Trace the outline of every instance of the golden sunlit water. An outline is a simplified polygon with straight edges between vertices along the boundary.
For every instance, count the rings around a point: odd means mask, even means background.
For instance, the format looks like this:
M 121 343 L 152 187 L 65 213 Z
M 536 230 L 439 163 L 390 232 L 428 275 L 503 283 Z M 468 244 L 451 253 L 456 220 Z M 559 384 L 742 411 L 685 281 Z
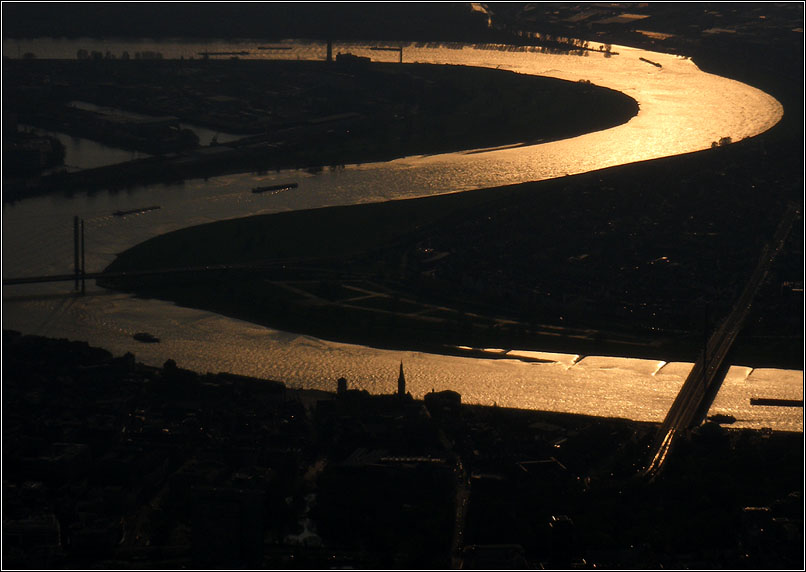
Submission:
M 87 270 L 101 270 L 120 252 L 148 238 L 186 226 L 245 215 L 431 195 L 557 177 L 622 164 L 705 149 L 724 136 L 736 141 L 764 132 L 780 120 L 784 110 L 774 98 L 748 85 L 702 72 L 687 58 L 617 46 L 613 57 L 594 52 L 587 56 L 544 54 L 532 49 L 492 46 L 404 44 L 403 61 L 483 66 L 574 81 L 584 80 L 626 93 L 640 103 L 640 113 L 625 125 L 556 142 L 495 150 L 414 157 L 319 172 L 289 171 L 264 175 L 244 174 L 189 181 L 174 186 L 154 185 L 117 193 L 36 198 L 3 207 L 3 273 L 4 277 L 68 273 L 72 264 L 72 217 L 77 214 L 87 222 Z M 3 327 L 33 334 L 87 341 L 119 355 L 130 350 L 143 363 L 160 365 L 170 357 L 180 366 L 199 371 L 226 371 L 287 381 L 290 386 L 335 390 L 336 379 L 345 376 L 351 385 L 376 393 L 394 391 L 402 358 L 410 392 L 417 398 L 432 390 L 453 389 L 461 393 L 465 402 L 617 417 L 660 422 L 693 364 L 508 350 L 509 359 L 460 358 L 336 343 L 275 330 L 205 312 L 92 288 L 84 298 L 59 296 L 70 284 L 4 287 Z M 750 397 L 802 399 L 803 372 L 773 369 L 755 370 L 734 365 L 710 412 L 735 415 L 738 427 L 769 427 L 779 430 L 803 431 L 802 408 L 750 407 Z M 122 51 L 160 50 L 166 58 L 192 57 L 203 51 L 246 50 L 261 58 L 324 59 L 325 44 L 288 42 L 289 51 L 256 50 L 259 43 L 105 42 L 90 40 L 32 40 L 28 43 L 4 40 L 4 53 L 33 51 L 39 57 L 75 58 L 77 48 Z M 304 192 L 261 195 L 249 192 L 257 184 L 282 183 L 294 180 Z M 395 62 L 398 53 L 373 51 L 366 45 L 340 44 L 333 49 Z M 111 212 L 159 204 L 161 209 L 127 217 L 114 217 Z M 163 340 L 160 344 L 139 344 L 130 337 L 137 331 L 149 331 Z M 518 355 L 546 359 L 538 364 L 519 361 Z M 661 64 L 660 69 L 640 57 Z

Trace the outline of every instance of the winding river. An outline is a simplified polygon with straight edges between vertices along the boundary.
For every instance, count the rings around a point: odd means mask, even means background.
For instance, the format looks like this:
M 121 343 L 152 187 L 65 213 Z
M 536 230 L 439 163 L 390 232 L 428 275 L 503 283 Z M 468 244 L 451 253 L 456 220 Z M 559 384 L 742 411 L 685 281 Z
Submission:
M 618 46 L 610 58 L 595 49 L 586 56 L 544 54 L 535 49 L 498 46 L 404 44 L 403 61 L 491 67 L 573 81 L 584 80 L 628 94 L 640 103 L 640 113 L 627 123 L 610 129 L 550 143 L 408 158 L 317 172 L 290 171 L 258 175 L 251 173 L 188 181 L 179 185 L 150 185 L 119 192 L 39 197 L 3 207 L 3 275 L 7 277 L 71 272 L 72 265 L 72 216 L 85 219 L 87 270 L 103 269 L 120 252 L 152 236 L 191 225 L 254 214 L 424 196 L 551 178 L 704 149 L 724 136 L 736 141 L 764 132 L 780 121 L 784 109 L 774 98 L 748 85 L 703 72 L 688 58 Z M 285 381 L 289 386 L 334 390 L 337 377 L 346 376 L 350 385 L 376 393 L 395 391 L 399 361 L 404 363 L 409 391 L 417 398 L 432 390 L 453 389 L 461 393 L 465 402 L 629 418 L 642 421 L 661 421 L 693 364 L 622 358 L 528 352 L 504 347 L 510 357 L 541 357 L 545 362 L 529 363 L 514 359 L 462 358 L 337 343 L 272 329 L 160 301 L 139 299 L 89 286 L 86 297 L 64 296 L 71 285 L 58 284 L 3 288 L 3 326 L 27 333 L 86 341 L 116 353 L 133 352 L 139 361 L 156 366 L 173 357 L 179 366 L 199 371 L 224 371 Z M 750 397 L 803 398 L 803 371 L 747 368 L 738 363 L 732 367 L 711 411 L 736 416 L 736 426 L 803 431 L 802 409 L 749 406 Z M 116 42 L 41 39 L 26 42 L 4 41 L 4 53 L 34 52 L 38 57 L 74 58 L 78 49 L 133 53 L 158 49 L 166 58 L 195 57 L 202 51 L 248 51 L 244 57 L 288 59 L 324 59 L 325 44 L 314 42 L 284 42 L 285 50 L 259 50 L 260 43 Z M 299 192 L 257 196 L 249 190 L 259 184 L 283 183 L 292 180 L 299 182 Z M 340 44 L 333 49 L 395 62 L 398 53 L 371 50 L 368 45 Z M 130 337 L 137 331 L 149 331 L 162 339 L 161 344 L 140 344 Z M 161 209 L 118 218 L 112 212 L 159 204 Z

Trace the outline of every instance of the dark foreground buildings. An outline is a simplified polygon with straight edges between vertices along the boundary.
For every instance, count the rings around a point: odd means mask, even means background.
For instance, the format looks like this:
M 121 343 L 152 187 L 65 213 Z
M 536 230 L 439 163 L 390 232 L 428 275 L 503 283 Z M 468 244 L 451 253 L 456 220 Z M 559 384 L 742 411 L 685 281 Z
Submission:
M 197 375 L 169 361 L 160 369 L 139 365 L 131 354 L 119 358 L 81 343 L 3 333 L 3 566 L 11 568 L 365 568 L 678 567 L 798 568 L 803 559 L 802 435 L 727 429 L 708 422 L 683 441 L 663 476 L 651 485 L 636 477 L 657 428 L 654 424 L 462 404 L 457 392 L 430 393 L 421 402 L 406 395 L 404 375 L 398 394 L 372 396 L 341 380 L 338 393 L 292 390 L 281 383 L 226 374 Z

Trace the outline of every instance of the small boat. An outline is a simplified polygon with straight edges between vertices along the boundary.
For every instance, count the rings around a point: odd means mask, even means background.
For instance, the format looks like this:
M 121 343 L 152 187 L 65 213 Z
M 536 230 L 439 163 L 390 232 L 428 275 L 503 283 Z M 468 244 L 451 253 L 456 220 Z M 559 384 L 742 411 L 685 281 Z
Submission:
M 290 50 L 293 48 L 290 46 L 258 46 L 258 49 L 263 50 Z
M 133 335 L 133 338 L 138 341 L 145 343 L 156 343 L 160 342 L 160 339 L 147 332 L 138 332 Z
M 120 210 L 113 212 L 114 216 L 122 217 L 131 214 L 137 214 L 159 209 L 160 209 L 160 206 L 152 206 L 148 207 L 140 208 L 128 210 Z
M 274 191 L 275 192 L 279 192 L 296 188 L 298 187 L 298 183 L 287 183 L 283 184 L 264 186 L 256 187 L 252 189 L 252 193 L 261 193 Z
M 715 423 L 720 424 L 732 424 L 736 422 L 736 418 L 732 415 L 720 414 L 715 414 L 708 417 L 709 420 Z

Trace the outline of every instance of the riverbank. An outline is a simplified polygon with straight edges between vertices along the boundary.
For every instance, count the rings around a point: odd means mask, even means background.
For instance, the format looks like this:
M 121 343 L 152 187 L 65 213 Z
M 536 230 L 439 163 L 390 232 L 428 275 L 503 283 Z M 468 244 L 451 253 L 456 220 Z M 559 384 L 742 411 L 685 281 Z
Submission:
M 361 380 L 333 381 L 333 392 L 289 389 L 280 381 L 184 370 L 170 359 L 161 367 L 142 366 L 131 353 L 120 357 L 82 343 L 3 332 L 4 563 L 16 567 L 72 568 L 144 566 L 217 568 L 220 563 L 261 568 L 315 568 L 336 564 L 361 568 L 406 566 L 444 568 L 462 561 L 469 567 L 480 557 L 495 558 L 488 566 L 505 569 L 513 556 L 530 564 L 564 568 L 581 561 L 600 567 L 794 567 L 802 556 L 802 433 L 736 430 L 708 422 L 682 442 L 664 473 L 651 485 L 636 478 L 658 425 L 595 417 L 462 404 L 459 393 L 429 393 L 422 401 L 391 395 L 372 396 L 352 388 Z M 513 552 L 487 552 L 487 546 L 511 544 Z M 255 533 L 232 536 L 225 531 L 235 527 Z M 393 526 L 390 515 L 407 525 Z

